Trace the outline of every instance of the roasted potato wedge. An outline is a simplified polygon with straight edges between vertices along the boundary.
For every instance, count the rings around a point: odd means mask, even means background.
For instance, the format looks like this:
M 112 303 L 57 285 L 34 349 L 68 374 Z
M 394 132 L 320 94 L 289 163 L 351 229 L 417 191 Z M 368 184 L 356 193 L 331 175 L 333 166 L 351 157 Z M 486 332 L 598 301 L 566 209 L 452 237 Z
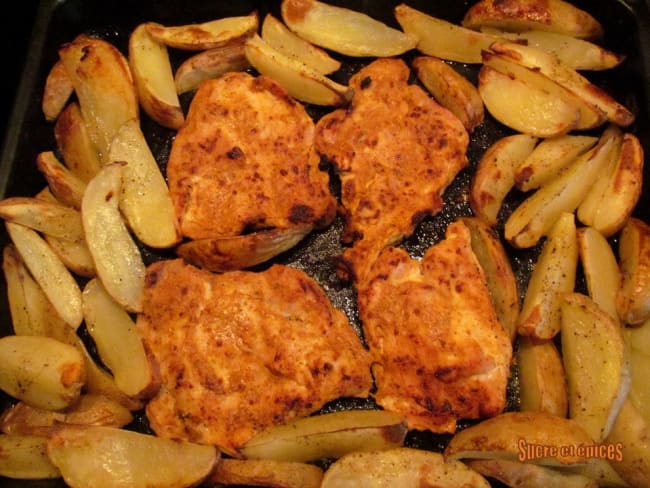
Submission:
M 281 16 L 288 28 L 302 38 L 317 46 L 349 56 L 360 57 L 372 56 L 383 57 L 400 55 L 416 47 L 416 39 L 409 34 L 389 26 L 361 12 L 346 8 L 335 6 L 316 0 L 283 0 L 281 4 Z
M 25 402 L 32 406 L 52 410 L 66 408 L 79 398 L 85 377 L 84 359 L 76 348 L 52 338 L 43 336 L 10 335 L 0 338 L 0 389 L 17 399 Z
M 561 307 L 562 323 L 561 338 L 563 359 L 567 376 L 569 407 L 569 416 L 581 425 L 597 443 L 604 440 L 608 435 L 619 411 L 628 394 L 631 382 L 628 353 L 619 323 L 597 305 L 588 296 L 578 293 L 570 293 L 563 297 Z
M 131 119 L 120 128 L 111 142 L 108 156 L 110 161 L 127 163 L 121 170 L 123 175 L 119 200 L 119 207 L 125 217 L 130 229 L 142 243 L 154 248 L 170 248 L 181 240 L 179 225 L 166 181 L 142 131 L 138 119 Z
M 540 30 L 559 33 L 574 37 L 591 39 L 600 37 L 603 33 L 602 25 L 590 14 L 563 0 L 551 0 L 541 3 L 535 0 L 502 1 L 494 0 L 478 0 L 466 13 L 461 23 L 465 28 L 478 29 L 485 26 L 498 28 L 508 31 L 516 31 Z
M 71 487 L 142 488 L 154 486 L 159 487 L 186 487 L 198 485 L 212 470 L 219 457 L 217 450 L 212 446 L 181 442 L 113 427 L 91 426 L 87 427 L 66 427 L 61 429 L 47 441 L 47 454 L 52 462 L 60 471 L 65 482 Z
M 206 481 L 208 485 L 213 486 L 235 485 L 283 488 L 320 488 L 323 476 L 322 468 L 311 464 L 270 460 L 248 460 L 228 459 L 224 458 L 219 460 L 215 468 Z
M 273 48 L 286 56 L 299 60 L 321 74 L 326 75 L 330 74 L 341 68 L 341 62 L 333 58 L 324 50 L 305 40 L 292 31 L 281 21 L 270 13 L 265 16 L 262 26 L 260 34 L 263 40 Z
M 84 239 L 84 232 L 80 212 L 68 206 L 52 201 L 46 201 L 42 199 L 29 197 L 8 197 L 0 201 L 0 217 L 6 221 L 20 224 L 45 234 L 73 241 L 79 241 Z
M 127 59 L 113 44 L 101 39 L 81 34 L 72 41 L 63 45 L 59 50 L 59 55 L 73 84 L 84 120 L 85 120 L 90 137 L 97 148 L 102 163 L 107 163 L 109 146 L 118 130 L 128 121 L 139 116 L 139 106 L 134 82 Z
M 395 7 L 395 16 L 403 31 L 410 35 L 417 40 L 416 49 L 425 54 L 445 60 L 471 64 L 478 64 L 482 62 L 482 51 L 487 50 L 492 43 L 499 39 L 491 35 L 475 31 L 429 15 L 403 3 Z
M 618 314 L 624 324 L 639 325 L 650 318 L 650 226 L 645 222 L 635 217 L 631 217 L 621 231 L 618 244 L 618 257 L 622 283 L 617 295 L 617 306 Z
M 62 262 L 72 273 L 81 277 L 90 278 L 94 277 L 96 273 L 94 261 L 85 240 L 77 241 L 71 241 L 47 235 L 44 235 L 45 240 Z
M 219 47 L 232 42 L 236 42 L 248 37 L 257 31 L 259 26 L 258 14 L 254 12 L 248 15 L 228 17 L 218 19 L 202 23 L 167 26 L 154 22 L 147 22 L 145 26 L 150 35 L 158 42 L 169 47 L 185 50 L 204 50 Z
M 567 382 L 562 358 L 553 340 L 538 340 L 528 337 L 520 337 L 516 354 L 519 374 L 520 396 L 520 410 L 525 411 L 540 411 L 566 418 L 568 410 Z
M 172 129 L 177 129 L 184 124 L 184 114 L 181 108 L 177 92 L 167 46 L 153 39 L 150 34 L 145 24 L 140 24 L 130 33 L 128 48 L 128 59 L 132 74 L 134 79 L 140 105 L 147 114 L 160 125 Z
M 54 128 L 54 133 L 58 148 L 61 154 L 66 167 L 82 181 L 87 182 L 100 171 L 101 165 L 97 148 L 91 140 L 78 103 L 73 100 L 61 113 L 57 119 Z
M 144 286 L 145 266 L 138 247 L 128 230 L 119 208 L 119 202 L 123 177 L 122 173 L 124 164 L 113 163 L 104 166 L 100 172 L 89 183 L 83 199 L 81 213 L 87 244 L 95 263 L 97 275 L 110 295 L 129 312 L 140 311 Z
M 484 121 L 484 109 L 483 102 L 476 87 L 466 78 L 448 64 L 439 59 L 432 56 L 419 56 L 412 63 L 419 80 L 438 102 L 456 115 L 468 132 L 471 132 Z
M 2 456 L 0 456 L 0 476 L 17 479 L 26 480 L 31 479 L 36 480 L 55 479 L 61 476 L 59 471 L 48 458 L 46 450 L 47 441 L 46 437 L 30 435 L 8 435 L 4 434 L 0 436 L 0 452 L 2 452 Z
M 303 102 L 327 106 L 344 104 L 351 98 L 351 89 L 328 78 L 296 59 L 284 55 L 267 44 L 259 35 L 255 34 L 245 43 L 245 54 L 251 65 L 259 72 L 275 80 L 293 97 Z
M 46 120 L 51 122 L 57 119 L 65 107 L 74 92 L 74 87 L 65 67 L 61 61 L 56 61 L 48 73 L 45 83 L 41 104 L 42 110 Z
M 580 155 L 594 146 L 598 142 L 598 137 L 585 135 L 568 134 L 549 138 L 540 141 L 524 161 L 516 169 L 514 178 L 516 187 L 522 191 L 530 191 L 540 187 L 559 174 Z
M 490 486 L 487 480 L 461 462 L 453 460 L 445 460 L 442 454 L 434 452 L 405 447 L 381 451 L 353 452 L 340 458 L 330 465 L 323 478 L 322 488 L 369 487 L 420 486 L 433 486 L 443 488 L 455 488 L 461 486 L 470 486 L 478 488 L 486 488 Z
M 69 170 L 56 156 L 52 151 L 40 152 L 36 159 L 37 168 L 44 176 L 47 181 L 50 190 L 57 200 L 66 205 L 79 209 L 81 205 L 81 201 L 85 192 L 86 182 Z
M 497 139 L 484 153 L 479 161 L 472 179 L 469 198 L 471 207 L 474 214 L 491 226 L 496 226 L 504 199 L 513 188 L 517 169 L 533 151 L 538 141 L 536 136 L 525 134 L 514 134 Z
M 350 452 L 388 449 L 402 446 L 407 430 L 405 421 L 401 416 L 380 410 L 349 410 L 340 412 L 326 413 L 295 420 L 289 424 L 277 426 L 259 434 L 246 443 L 240 451 L 245 458 L 254 459 L 270 459 L 279 461 L 306 462 L 330 458 L 338 458 Z
M 575 284 L 578 261 L 578 249 L 575 218 L 573 213 L 563 212 L 551 229 L 531 272 L 517 325 L 519 334 L 540 339 L 551 339 L 559 333 L 561 328 L 561 320 L 560 307 L 563 293 L 572 292 L 575 288 Z

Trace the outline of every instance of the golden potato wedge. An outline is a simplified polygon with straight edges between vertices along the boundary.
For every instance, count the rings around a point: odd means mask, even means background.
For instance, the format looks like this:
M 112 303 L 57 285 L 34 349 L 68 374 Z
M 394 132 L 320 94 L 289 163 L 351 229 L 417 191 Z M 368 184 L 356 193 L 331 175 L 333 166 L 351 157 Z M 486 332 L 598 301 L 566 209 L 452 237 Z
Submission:
M 476 87 L 466 78 L 448 64 L 439 59 L 432 56 L 420 56 L 415 59 L 412 64 L 420 81 L 439 103 L 456 115 L 470 133 L 484 121 L 484 109 L 483 102 Z
M 139 249 L 128 230 L 119 209 L 119 200 L 123 177 L 122 173 L 124 164 L 112 163 L 104 166 L 100 172 L 89 183 L 83 199 L 81 213 L 88 247 L 94 260 L 97 274 L 108 292 L 116 301 L 130 312 L 140 311 L 144 286 L 145 266 Z
M 493 68 L 483 65 L 479 72 L 478 89 L 486 109 L 497 121 L 518 132 L 541 138 L 551 137 L 567 133 L 575 128 L 580 116 L 580 110 L 572 101 L 564 97 L 559 97 L 517 78 L 512 77 Z
M 259 35 L 255 34 L 245 43 L 245 54 L 251 65 L 260 73 L 273 79 L 285 89 L 293 97 L 303 102 L 312 104 L 329 106 L 334 105 L 341 105 L 349 101 L 351 94 L 351 89 L 328 78 L 298 60 L 286 56 L 274 49 L 264 41 Z
M 37 167 L 45 178 L 52 193 L 59 202 L 79 210 L 81 205 L 81 201 L 85 192 L 86 182 L 69 170 L 56 156 L 52 151 L 46 151 L 38 154 L 36 161 Z
M 563 293 L 574 291 L 578 259 L 578 249 L 575 218 L 573 213 L 565 212 L 559 216 L 557 221 L 551 229 L 531 272 L 517 325 L 518 333 L 524 336 L 532 336 L 539 339 L 552 339 L 560 332 L 561 324 L 560 306 Z
M 631 383 L 629 395 L 628 397 L 644 418 L 648 423 L 650 420 L 650 386 L 648 386 L 646 373 L 650 364 L 650 356 L 635 346 L 635 342 L 646 338 L 648 333 L 642 334 L 634 333 L 644 329 L 645 325 L 640 327 L 624 329 L 625 342 L 628 348 L 631 368 Z M 646 349 L 648 344 L 643 344 Z
M 35 480 L 60 478 L 61 474 L 48 458 L 46 449 L 47 441 L 46 437 L 30 435 L 6 435 L 0 435 L 0 452 L 2 452 L 2 456 L 0 456 L 0 476 L 17 479 L 26 480 L 32 479 Z
M 607 164 L 613 142 L 610 138 L 601 138 L 596 146 L 581 155 L 573 161 L 565 171 L 537 190 L 517 207 L 507 218 L 504 228 L 504 236 L 509 243 L 518 248 L 528 248 L 536 245 L 542 237 L 547 234 L 562 213 L 566 212 L 573 213 L 588 193 L 594 183 L 602 173 Z
M 176 88 L 167 46 L 153 39 L 150 34 L 145 24 L 140 24 L 130 33 L 128 48 L 128 58 L 137 91 L 139 102 L 144 111 L 155 121 L 166 128 L 177 129 L 184 124 L 184 114 L 181 108 Z
M 9 310 L 12 322 L 13 332 L 17 335 L 45 335 L 41 329 L 40 324 L 31 317 L 29 303 L 33 299 L 32 296 L 46 299 L 40 287 L 31 276 L 18 252 L 13 244 L 6 244 L 3 249 L 3 256 L 2 267 L 7 289 L 7 297 Z
M 72 328 L 76 330 L 81 323 L 83 318 L 81 307 L 81 291 L 78 284 L 73 276 L 43 238 L 34 230 L 19 224 L 5 222 L 6 228 L 9 235 L 29 271 L 41 288 L 61 318 Z
M 147 22 L 145 25 L 148 32 L 157 42 L 170 47 L 185 50 L 203 50 L 215 48 L 248 37 L 257 31 L 259 26 L 259 19 L 256 11 L 246 15 L 221 18 L 202 23 L 167 26 L 154 22 Z
M 624 61 L 626 56 L 606 49 L 592 42 L 565 34 L 539 30 L 528 30 L 521 32 L 510 32 L 499 29 L 482 27 L 480 31 L 496 37 L 524 44 L 554 54 L 563 63 L 576 70 L 585 70 L 600 71 L 614 68 Z
M 478 64 L 482 62 L 481 52 L 488 49 L 490 45 L 499 38 L 463 27 L 439 18 L 434 17 L 407 5 L 403 3 L 396 6 L 394 11 L 396 19 L 404 31 L 417 40 L 416 49 L 425 54 L 445 60 L 471 64 Z
M 279 461 L 306 462 L 330 458 L 337 458 L 354 451 L 380 450 L 394 448 L 402 445 L 407 431 L 405 418 L 382 410 L 347 410 L 343 411 L 316 415 L 296 420 L 286 425 L 279 425 L 257 435 L 245 444 L 239 452 L 247 459 L 270 459 Z
M 396 56 L 415 48 L 417 39 L 407 33 L 389 26 L 361 12 L 346 8 L 331 5 L 315 0 L 283 0 L 281 4 L 281 16 L 288 28 L 302 38 L 311 43 L 326 49 L 346 55 L 356 57 L 375 56 L 379 57 Z
M 84 239 L 84 233 L 80 211 L 62 204 L 32 197 L 8 197 L 0 201 L 0 217 L 6 221 L 23 225 L 45 234 L 73 241 L 79 241 Z
M 127 59 L 116 47 L 107 41 L 81 34 L 72 41 L 63 45 L 59 50 L 59 55 L 73 84 L 84 120 L 85 120 L 90 138 L 97 148 L 102 163 L 107 163 L 109 146 L 118 130 L 128 121 L 139 116 L 139 106 L 134 82 Z
M 299 60 L 321 74 L 326 75 L 330 74 L 341 68 L 341 62 L 333 58 L 324 50 L 305 40 L 292 31 L 281 21 L 270 13 L 265 16 L 262 26 L 260 34 L 263 40 L 272 47 L 286 56 Z
M 131 119 L 120 127 L 110 145 L 108 159 L 113 162 L 126 162 L 121 171 L 123 175 L 119 200 L 119 207 L 125 217 L 130 229 L 142 243 L 154 248 L 170 248 L 181 240 L 179 225 L 166 181 L 142 131 L 138 119 Z
M 543 412 L 513 412 L 503 413 L 468 427 L 454 434 L 444 451 L 445 458 L 457 460 L 484 459 L 501 459 L 525 461 L 533 461 L 537 464 L 549 466 L 564 466 L 584 464 L 590 459 L 586 452 L 570 448 L 574 446 L 593 444 L 593 440 L 583 427 L 574 420 Z M 539 446 L 546 447 L 540 451 Z
M 591 227 L 582 227 L 577 230 L 577 237 L 579 256 L 589 295 L 595 303 L 617 321 L 619 320 L 616 304 L 616 297 L 621 285 L 621 276 L 614 250 L 603 234 Z
M 460 461 L 446 460 L 440 453 L 404 447 L 381 451 L 353 452 L 340 458 L 330 465 L 323 478 L 322 488 L 371 487 L 418 486 L 433 486 L 441 488 L 456 488 L 460 486 L 468 486 L 479 488 L 490 486 L 487 480 Z
M 10 335 L 0 338 L 0 389 L 17 399 L 36 407 L 51 410 L 66 408 L 79 398 L 85 378 L 84 358 L 74 347 L 49 337 L 41 336 Z
M 82 181 L 87 182 L 100 171 L 101 165 L 97 148 L 91 140 L 78 103 L 73 100 L 61 113 L 57 119 L 54 128 L 54 133 L 58 148 L 66 167 Z
M 490 50 L 507 56 L 526 67 L 537 71 L 553 80 L 600 110 L 605 113 L 609 121 L 622 127 L 630 126 L 635 121 L 635 115 L 627 108 L 617 101 L 603 89 L 593 83 L 574 69 L 564 64 L 553 54 L 528 46 L 513 42 L 499 42 L 492 43 Z
M 545 488 L 598 488 L 598 482 L 584 475 L 570 473 L 549 467 L 523 462 L 504 459 L 475 459 L 467 463 L 470 468 L 488 478 L 494 479 L 510 487 Z
M 495 226 L 504 200 L 507 195 L 513 188 L 517 169 L 533 151 L 539 139 L 535 136 L 526 134 L 514 134 L 497 139 L 484 153 L 478 163 L 471 183 L 469 199 L 472 210 L 475 215 L 491 226 Z
M 243 71 L 251 66 L 246 56 L 244 48 L 245 42 L 242 41 L 229 44 L 200 52 L 189 57 L 177 67 L 174 77 L 175 86 L 178 94 L 182 94 L 197 89 L 202 81 L 216 78 L 227 72 L 236 71 Z
M 317 466 L 304 463 L 267 460 L 242 460 L 221 458 L 212 473 L 208 476 L 206 483 L 211 486 L 237 485 L 282 488 L 320 488 L 323 476 L 323 470 Z
M 617 305 L 618 315 L 624 324 L 639 325 L 646 321 L 650 316 L 650 226 L 645 222 L 635 217 L 631 217 L 623 228 L 619 236 L 618 249 L 619 266 L 621 273 L 621 286 L 617 295 Z
M 467 28 L 476 29 L 486 26 L 498 28 L 508 31 L 516 31 L 541 30 L 559 33 L 574 37 L 591 39 L 600 37 L 603 33 L 602 25 L 589 13 L 574 6 L 570 3 L 563 0 L 549 0 L 541 3 L 536 0 L 508 0 L 504 1 L 492 0 L 478 0 L 466 13 L 461 23 Z
M 219 272 L 247 268 L 264 262 L 292 248 L 306 236 L 314 227 L 308 225 L 284 229 L 276 229 L 227 238 L 200 239 L 187 241 L 177 246 L 174 250 L 178 256 L 195 265 L 215 272 Z
M 101 426 L 89 426 L 87 427 L 66 427 L 61 429 L 47 441 L 47 454 L 53 464 L 58 467 L 65 482 L 72 488 L 89 486 L 110 488 L 181 487 L 197 486 L 211 471 L 219 459 L 218 453 L 214 446 L 196 444 L 171 440 L 128 430 Z
M 598 140 L 598 137 L 585 135 L 566 134 L 541 140 L 523 163 L 518 166 L 515 172 L 515 186 L 522 191 L 528 191 L 536 189 L 545 184 L 560 173 L 580 155 L 594 146 Z
M 530 86 L 538 88 L 548 95 L 564 100 L 568 103 L 577 108 L 579 115 L 573 128 L 577 130 L 591 129 L 602 125 L 607 119 L 605 112 L 593 104 L 564 87 L 559 83 L 536 70 L 525 66 L 502 54 L 486 51 L 483 54 L 483 64 L 497 70 L 513 79 L 521 81 Z
M 96 276 L 95 264 L 93 258 L 87 245 L 85 239 L 80 241 L 72 241 L 47 235 L 44 235 L 45 240 L 62 262 L 72 273 L 81 277 L 90 278 Z
M 68 101 L 74 92 L 74 87 L 65 67 L 61 61 L 56 61 L 48 73 L 45 83 L 41 104 L 42 110 L 46 120 L 51 122 L 57 119 L 65 107 Z
M 588 296 L 578 293 L 570 293 L 563 297 L 561 306 L 562 324 L 561 336 L 563 360 L 567 377 L 569 405 L 569 416 L 577 422 L 598 442 L 604 440 L 608 435 L 619 411 L 628 394 L 631 382 L 628 353 L 619 323 L 594 303 Z
M 517 362 L 519 374 L 520 396 L 520 410 L 525 411 L 540 411 L 566 418 L 568 412 L 567 381 L 561 356 L 553 340 L 537 340 L 533 338 L 522 336 L 519 340 L 517 352 Z
M 495 230 L 483 221 L 475 217 L 461 217 L 462 221 L 470 231 L 472 249 L 478 260 L 484 272 L 492 301 L 499 320 L 513 341 L 515 337 L 517 320 L 520 312 L 520 302 L 517 281 L 508 256 Z

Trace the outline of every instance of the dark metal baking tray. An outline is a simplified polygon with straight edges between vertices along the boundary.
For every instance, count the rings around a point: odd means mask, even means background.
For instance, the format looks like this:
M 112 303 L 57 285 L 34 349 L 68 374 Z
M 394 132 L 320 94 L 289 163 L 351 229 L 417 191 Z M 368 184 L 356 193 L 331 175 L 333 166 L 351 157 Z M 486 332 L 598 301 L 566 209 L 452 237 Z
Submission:
M 38 152 L 56 149 L 52 123 L 45 121 L 40 104 L 46 75 L 57 58 L 57 47 L 82 32 L 103 37 L 113 43 L 125 54 L 129 32 L 142 21 L 155 21 L 169 25 L 200 22 L 226 16 L 247 14 L 256 9 L 261 18 L 269 11 L 279 17 L 279 1 L 251 0 L 228 1 L 174 0 L 105 1 L 91 0 L 40 0 L 15 101 L 4 138 L 0 162 L 0 197 L 33 195 L 47 184 L 36 168 L 35 160 Z M 574 0 L 575 5 L 586 10 L 602 23 L 606 35 L 599 43 L 613 51 L 626 54 L 626 60 L 614 70 L 586 73 L 590 79 L 604 88 L 636 114 L 636 122 L 627 129 L 638 137 L 646 151 L 650 153 L 650 17 L 646 0 Z M 472 174 L 481 155 L 495 140 L 512 132 L 487 115 L 486 120 L 472 135 L 468 155 L 471 163 L 445 192 L 445 207 L 439 214 L 423 221 L 413 235 L 401 244 L 415 257 L 421 256 L 427 248 L 442 238 L 448 224 L 461 215 L 472 215 L 467 196 Z M 304 269 L 323 286 L 335 305 L 344 310 L 355 327 L 359 327 L 353 290 L 336 277 L 334 257 L 342 250 L 340 242 L 341 223 L 338 219 L 331 227 L 309 236 L 295 248 L 273 260 Z M 450 0 L 434 2 L 426 0 L 405 0 L 408 5 L 437 17 L 458 23 L 473 1 Z M 393 7 L 400 2 L 393 0 L 329 0 L 330 3 L 361 11 L 394 27 L 399 27 L 393 15 Z M 144 131 L 153 151 L 163 168 L 175 133 L 159 126 L 142 114 Z M 522 292 L 539 249 L 516 250 L 506 246 Z M 444 448 L 449 437 L 411 431 L 407 437 L 407 445 L 437 451 Z M 0 336 L 12 333 L 5 281 L 0 279 Z M 350 75 L 370 60 L 345 58 L 334 54 L 344 62 L 343 68 L 332 77 L 345 84 Z M 62 481 L 26 481 L 0 478 L 0 485 L 8 487 L 49 487 L 64 486 Z M 637 217 L 650 221 L 650 185 L 646 184 L 635 212 Z M 324 411 L 371 405 L 362 400 L 354 403 L 339 401 L 325 406 Z M 517 409 L 517 388 L 515 370 L 508 394 L 508 409 Z M 456 68 L 472 81 L 476 80 L 478 66 L 455 64 Z M 513 192 L 506 201 L 503 214 L 507 215 L 524 196 Z M 141 414 L 129 428 L 147 431 L 146 419 Z M 147 262 L 171 256 L 151 251 L 145 255 Z M 315 119 L 327 111 L 322 108 L 307 107 Z M 8 406 L 12 400 L 0 392 L 0 407 Z M 3 227 L 0 231 L 0 246 L 10 241 Z M 177 64 L 182 57 L 171 49 L 172 62 Z M 187 108 L 191 95 L 185 95 L 181 101 Z M 418 53 L 410 52 L 403 57 L 408 61 Z

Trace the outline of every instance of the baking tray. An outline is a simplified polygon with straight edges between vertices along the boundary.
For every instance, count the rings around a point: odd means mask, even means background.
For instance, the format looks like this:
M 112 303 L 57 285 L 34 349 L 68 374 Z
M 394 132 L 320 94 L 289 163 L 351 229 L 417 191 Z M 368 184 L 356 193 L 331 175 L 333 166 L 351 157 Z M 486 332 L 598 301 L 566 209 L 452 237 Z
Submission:
M 172 0 L 107 1 L 89 0 L 40 0 L 13 109 L 8 123 L 0 160 L 0 197 L 33 195 L 47 184 L 34 163 L 39 152 L 55 149 L 53 124 L 46 122 L 41 111 L 41 97 L 47 73 L 56 60 L 58 47 L 83 32 L 105 38 L 126 54 L 129 32 L 142 21 L 155 21 L 169 25 L 200 22 L 231 15 L 244 15 L 256 9 L 262 19 L 268 11 L 280 18 L 278 1 L 248 0 L 230 1 Z M 638 137 L 646 151 L 650 153 L 650 17 L 646 0 L 574 0 L 575 5 L 586 10 L 603 24 L 605 35 L 600 44 L 613 51 L 626 54 L 626 60 L 614 70 L 587 73 L 588 77 L 637 114 L 635 124 L 626 129 Z M 419 257 L 432 245 L 443 238 L 447 225 L 458 217 L 472 214 L 467 197 L 473 171 L 486 148 L 499 138 L 513 132 L 486 115 L 486 121 L 472 133 L 468 154 L 470 162 L 444 194 L 445 206 L 440 213 L 423 221 L 412 236 L 401 244 L 413 257 Z M 335 305 L 345 311 L 354 327 L 360 331 L 353 290 L 336 277 L 334 259 L 342 250 L 340 242 L 342 223 L 338 218 L 331 227 L 309 236 L 296 247 L 273 260 L 303 269 L 321 284 Z M 434 16 L 458 23 L 474 1 L 443 0 L 406 0 L 410 6 Z M 399 27 L 393 15 L 393 8 L 400 1 L 382 0 L 330 0 L 329 3 L 361 11 L 394 27 Z M 175 132 L 160 127 L 142 113 L 143 129 L 153 151 L 163 170 Z M 516 250 L 506 245 L 522 294 L 540 248 Z M 424 432 L 410 432 L 405 442 L 409 446 L 438 451 L 443 449 L 450 437 Z M 12 333 L 5 281 L 0 278 L 0 336 Z M 349 58 L 333 54 L 344 62 L 342 69 L 332 76 L 342 84 L 370 59 Z M 65 486 L 61 480 L 31 481 L 0 478 L 0 485 L 8 487 L 52 487 Z M 650 191 L 646 183 L 634 215 L 650 222 Z M 326 405 L 323 411 L 373 405 L 369 400 L 341 401 Z M 503 219 L 525 196 L 513 191 L 506 200 L 498 230 L 502 231 Z M 509 386 L 507 410 L 516 409 L 518 402 L 516 369 Z M 476 81 L 478 66 L 454 64 L 456 68 L 471 80 Z M 139 413 L 130 429 L 148 432 L 146 418 Z M 169 257 L 170 253 L 145 252 L 146 262 Z M 309 114 L 317 119 L 329 110 L 321 107 L 308 107 Z M 0 392 L 0 407 L 7 407 L 13 400 Z M 177 64 L 185 55 L 170 49 L 173 64 Z M 0 246 L 10 241 L 3 227 L 0 231 Z M 413 51 L 403 56 L 408 62 L 418 53 Z M 180 99 L 186 109 L 191 93 Z M 577 287 L 585 287 L 580 275 Z M 332 191 L 337 191 L 335 175 Z M 459 429 L 468 424 L 460 422 Z

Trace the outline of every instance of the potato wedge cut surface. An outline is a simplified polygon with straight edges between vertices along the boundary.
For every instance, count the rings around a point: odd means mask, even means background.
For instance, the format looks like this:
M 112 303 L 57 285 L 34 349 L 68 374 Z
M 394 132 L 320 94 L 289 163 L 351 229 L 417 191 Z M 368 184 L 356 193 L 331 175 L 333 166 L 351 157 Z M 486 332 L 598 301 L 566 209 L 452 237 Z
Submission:
M 633 217 L 627 221 L 619 236 L 618 249 L 618 256 L 622 282 L 616 299 L 618 314 L 623 323 L 631 325 L 640 325 L 650 317 L 650 225 L 641 219 Z
M 54 479 L 60 477 L 60 472 L 51 462 L 48 457 L 46 451 L 47 437 L 31 435 L 8 435 L 4 434 L 0 436 L 0 450 L 3 454 L 0 458 L 0 476 L 16 479 L 25 480 L 33 479 L 35 480 Z
M 283 488 L 320 488 L 323 476 L 322 469 L 312 464 L 293 462 L 287 462 L 264 459 L 256 460 L 242 460 L 221 458 L 206 482 L 211 486 L 238 485 Z

